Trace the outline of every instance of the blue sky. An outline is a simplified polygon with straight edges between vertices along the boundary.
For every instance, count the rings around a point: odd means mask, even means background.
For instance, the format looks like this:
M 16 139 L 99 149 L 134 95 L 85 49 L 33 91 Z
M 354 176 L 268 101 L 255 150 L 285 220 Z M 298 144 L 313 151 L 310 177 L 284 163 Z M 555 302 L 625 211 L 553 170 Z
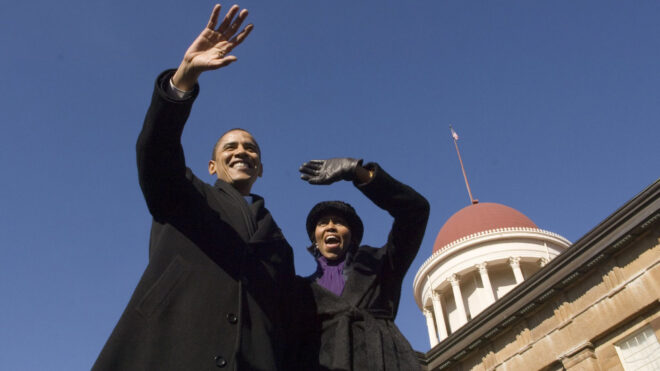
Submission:
M 454 124 L 473 193 L 482 202 L 497 202 L 519 209 L 541 227 L 575 241 L 660 176 L 660 88 L 660 3 L 656 1 L 316 1 L 251 1 L 239 3 L 248 9 L 256 29 L 234 53 L 239 60 L 228 68 L 201 77 L 201 92 L 182 137 L 188 166 L 207 181 L 206 165 L 214 141 L 228 128 L 240 126 L 251 130 L 262 146 L 265 174 L 252 191 L 261 194 L 296 252 L 296 270 L 305 276 L 315 268 L 305 250 L 304 218 L 314 202 L 340 198 L 354 204 L 366 225 L 364 243 L 380 246 L 385 241 L 392 219 L 348 184 L 314 187 L 299 180 L 297 169 L 304 160 L 347 155 L 377 162 L 398 179 L 414 187 L 431 202 L 431 215 L 423 245 L 405 280 L 397 323 L 416 350 L 429 350 L 425 320 L 412 298 L 412 280 L 419 266 L 430 256 L 435 236 L 445 221 L 469 202 L 447 125 Z M 4 129 L 0 139 L 0 248 L 3 254 L 0 263 L 0 357 L 4 370 L 88 370 L 115 325 L 146 265 L 150 218 L 137 183 L 134 147 L 158 72 L 177 66 L 185 50 L 207 22 L 213 1 L 39 1 L 3 3 L 0 7 L 0 46 L 0 94 Z

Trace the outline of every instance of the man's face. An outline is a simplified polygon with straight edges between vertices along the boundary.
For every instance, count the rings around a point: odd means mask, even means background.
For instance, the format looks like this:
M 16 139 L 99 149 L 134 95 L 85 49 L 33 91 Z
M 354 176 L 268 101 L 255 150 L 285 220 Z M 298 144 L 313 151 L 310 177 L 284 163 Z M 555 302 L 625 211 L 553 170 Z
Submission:
M 316 245 L 320 253 L 329 260 L 335 260 L 343 257 L 350 245 L 351 241 L 351 233 L 348 224 L 344 218 L 335 214 L 327 214 L 318 219 L 314 234 Z
M 249 194 L 252 186 L 258 177 L 262 175 L 263 170 L 258 147 L 252 136 L 247 132 L 240 130 L 232 130 L 224 135 L 219 141 L 215 153 L 214 159 L 209 162 L 209 172 L 211 175 L 216 174 L 218 178 L 230 184 L 242 194 L 245 195 Z

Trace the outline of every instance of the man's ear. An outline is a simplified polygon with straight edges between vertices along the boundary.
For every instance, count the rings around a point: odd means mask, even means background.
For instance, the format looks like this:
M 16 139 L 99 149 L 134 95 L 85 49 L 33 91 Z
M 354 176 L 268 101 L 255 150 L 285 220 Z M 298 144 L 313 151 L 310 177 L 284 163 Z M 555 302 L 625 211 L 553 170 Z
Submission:
M 262 177 L 263 173 L 263 163 L 260 163 L 259 168 L 258 177 Z
M 208 166 L 209 174 L 212 175 L 217 173 L 216 164 L 214 160 L 210 160 L 208 164 Z

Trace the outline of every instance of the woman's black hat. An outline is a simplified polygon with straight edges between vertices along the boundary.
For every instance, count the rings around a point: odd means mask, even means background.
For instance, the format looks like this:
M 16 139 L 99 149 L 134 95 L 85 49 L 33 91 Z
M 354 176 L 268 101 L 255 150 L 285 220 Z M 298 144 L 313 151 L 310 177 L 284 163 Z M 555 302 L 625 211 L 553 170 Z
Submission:
M 351 232 L 353 242 L 358 247 L 363 236 L 364 228 L 361 220 L 354 209 L 350 204 L 340 201 L 324 201 L 318 203 L 312 208 L 307 217 L 306 223 L 306 227 L 309 238 L 314 244 L 314 234 L 317 222 L 321 217 L 329 213 L 333 213 L 343 217 L 346 221 Z

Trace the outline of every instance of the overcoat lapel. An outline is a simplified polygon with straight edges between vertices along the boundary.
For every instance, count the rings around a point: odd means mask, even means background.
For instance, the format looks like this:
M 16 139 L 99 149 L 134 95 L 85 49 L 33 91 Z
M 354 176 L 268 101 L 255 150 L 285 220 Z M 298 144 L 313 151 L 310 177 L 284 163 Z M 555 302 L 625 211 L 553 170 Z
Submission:
M 366 293 L 371 292 L 370 288 L 376 283 L 377 276 L 377 272 L 379 272 L 379 267 L 373 265 L 378 262 L 374 259 L 370 259 L 370 255 L 359 249 L 350 265 L 351 268 L 348 274 L 347 281 L 341 296 L 345 300 L 355 307 L 359 307 Z
M 247 243 L 256 230 L 256 220 L 255 216 L 250 209 L 246 201 L 237 190 L 227 183 L 221 180 L 217 180 L 213 187 L 221 192 L 209 192 L 213 197 L 214 202 L 212 207 L 225 211 L 220 214 L 228 216 L 226 221 L 241 237 Z M 263 206 L 263 202 L 260 204 Z
M 256 216 L 256 230 L 250 239 L 250 243 L 260 243 L 268 241 L 283 240 L 284 237 L 280 229 L 274 221 L 272 216 L 264 206 L 264 199 L 258 196 L 254 196 L 255 200 L 249 207 L 251 211 L 251 214 Z

